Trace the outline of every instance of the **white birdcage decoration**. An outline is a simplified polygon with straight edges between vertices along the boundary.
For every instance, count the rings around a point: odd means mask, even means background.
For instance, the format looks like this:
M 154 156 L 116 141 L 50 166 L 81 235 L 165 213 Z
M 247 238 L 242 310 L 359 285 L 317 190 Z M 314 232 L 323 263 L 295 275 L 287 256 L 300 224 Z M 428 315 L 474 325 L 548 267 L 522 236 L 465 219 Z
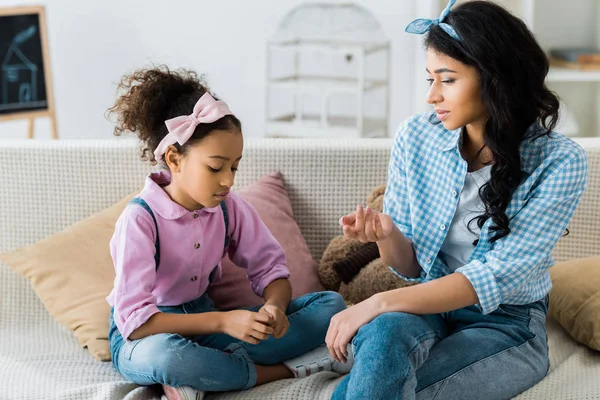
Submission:
M 390 102 L 390 44 L 377 20 L 364 8 L 352 3 L 334 4 L 303 4 L 291 11 L 285 16 L 273 37 L 267 42 L 266 135 L 273 137 L 383 137 L 388 135 L 388 121 Z

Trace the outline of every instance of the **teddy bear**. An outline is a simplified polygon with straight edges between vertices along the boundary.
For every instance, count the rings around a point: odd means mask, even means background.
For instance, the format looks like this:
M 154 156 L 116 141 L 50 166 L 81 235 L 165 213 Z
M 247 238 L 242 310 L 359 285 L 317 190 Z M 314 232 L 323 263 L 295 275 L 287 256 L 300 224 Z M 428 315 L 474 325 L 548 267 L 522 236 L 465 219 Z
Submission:
M 318 266 L 318 275 L 324 287 L 329 290 L 338 291 L 347 303 L 355 304 L 364 300 L 377 293 L 416 284 L 416 282 L 410 282 L 403 279 L 390 270 L 388 266 L 381 260 L 377 243 L 362 243 L 357 240 L 340 235 L 334 238 L 325 250 Z M 382 212 L 385 189 L 385 184 L 375 188 L 368 196 L 366 205 L 376 211 Z

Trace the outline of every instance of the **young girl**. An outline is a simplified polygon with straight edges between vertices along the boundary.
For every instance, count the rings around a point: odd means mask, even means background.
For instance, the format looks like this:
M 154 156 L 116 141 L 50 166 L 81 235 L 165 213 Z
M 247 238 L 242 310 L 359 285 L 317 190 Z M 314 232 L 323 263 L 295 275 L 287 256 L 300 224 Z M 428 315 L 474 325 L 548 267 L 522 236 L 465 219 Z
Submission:
M 196 398 L 197 391 L 224 391 L 245 389 L 278 379 L 304 376 L 323 369 L 346 373 L 353 363 L 339 363 L 330 358 L 324 339 L 331 317 L 346 307 L 338 293 L 326 292 L 305 295 L 290 302 L 291 292 L 284 253 L 252 207 L 240 197 L 230 192 L 242 155 L 243 141 L 240 122 L 232 113 L 226 103 L 216 100 L 192 72 L 157 68 L 138 71 L 123 80 L 120 88 L 126 90 L 109 111 L 118 115 L 117 135 L 125 131 L 134 131 L 142 142 L 143 158 L 161 162 L 166 170 L 148 175 L 142 191 L 123 212 L 116 225 L 110 248 L 116 271 L 114 287 L 107 300 L 112 307 L 109 338 L 114 366 L 125 378 L 142 385 L 162 384 L 168 399 Z M 209 284 L 220 276 L 220 261 L 226 253 L 239 266 L 245 268 L 253 290 L 266 300 L 262 307 L 224 312 L 217 311 L 205 291 Z
M 587 183 L 587 163 L 584 151 L 570 139 L 552 131 L 557 123 L 559 100 L 543 83 L 550 67 L 545 54 L 523 22 L 499 6 L 487 1 L 465 2 L 451 12 L 452 0 L 438 20 L 416 20 L 407 27 L 409 33 L 428 33 L 425 40 L 430 89 L 426 100 L 436 111 L 407 119 L 399 128 L 391 154 L 383 214 L 360 207 L 340 220 L 345 235 L 378 245 L 381 256 L 396 274 L 423 282 L 418 285 L 380 293 L 340 313 L 333 318 L 325 340 L 336 361 L 347 357 L 346 344 L 351 341 L 356 364 L 336 390 L 332 399 L 509 399 L 533 386 L 547 374 L 549 363 L 545 323 L 551 282 L 548 269 L 554 264 L 550 253 L 572 217 Z

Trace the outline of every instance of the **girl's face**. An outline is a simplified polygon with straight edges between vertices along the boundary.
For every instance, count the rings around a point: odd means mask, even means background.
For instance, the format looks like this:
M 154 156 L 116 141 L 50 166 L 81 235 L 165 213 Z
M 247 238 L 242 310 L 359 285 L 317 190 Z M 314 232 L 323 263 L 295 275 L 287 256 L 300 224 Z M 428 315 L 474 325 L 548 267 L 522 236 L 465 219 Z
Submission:
M 437 116 L 447 130 L 454 130 L 466 126 L 471 126 L 482 129 L 485 124 L 487 117 L 482 100 L 480 75 L 474 67 L 466 65 L 446 55 L 438 53 L 431 49 L 427 50 L 427 71 L 429 75 L 430 89 L 427 96 L 427 102 L 434 106 Z
M 235 175 L 242 156 L 243 146 L 243 137 L 241 132 L 225 130 L 216 130 L 203 140 L 189 149 L 185 157 L 180 157 L 177 165 L 169 165 L 172 173 L 172 190 L 176 192 L 177 201 L 188 210 L 193 210 L 205 207 L 211 208 L 217 206 L 228 194 L 234 182 Z

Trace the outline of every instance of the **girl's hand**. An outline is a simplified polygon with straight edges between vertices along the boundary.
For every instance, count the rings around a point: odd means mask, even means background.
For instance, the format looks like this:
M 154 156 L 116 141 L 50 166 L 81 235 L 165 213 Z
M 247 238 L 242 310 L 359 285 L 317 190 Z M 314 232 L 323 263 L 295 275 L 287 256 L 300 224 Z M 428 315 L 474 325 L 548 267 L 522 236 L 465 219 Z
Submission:
M 389 237 L 393 229 L 394 225 L 392 218 L 385 214 L 375 211 L 370 208 L 365 209 L 359 204 L 356 211 L 341 218 L 339 222 L 343 229 L 344 236 L 355 239 L 357 239 L 363 243 L 383 241 Z
M 251 344 L 257 344 L 262 340 L 266 340 L 273 332 L 273 328 L 269 326 L 270 320 L 269 316 L 264 313 L 260 313 L 243 310 L 234 310 L 223 313 L 223 333 Z
M 267 315 L 270 319 L 270 325 L 273 329 L 273 337 L 278 339 L 284 336 L 287 332 L 289 328 L 289 321 L 284 311 L 280 308 L 272 304 L 266 303 L 258 312 L 259 314 L 263 314 Z
M 347 346 L 355 335 L 359 328 L 368 323 L 378 315 L 372 297 L 364 301 L 348 308 L 338 313 L 332 317 L 325 341 L 331 355 L 336 361 L 345 363 L 347 360 Z

